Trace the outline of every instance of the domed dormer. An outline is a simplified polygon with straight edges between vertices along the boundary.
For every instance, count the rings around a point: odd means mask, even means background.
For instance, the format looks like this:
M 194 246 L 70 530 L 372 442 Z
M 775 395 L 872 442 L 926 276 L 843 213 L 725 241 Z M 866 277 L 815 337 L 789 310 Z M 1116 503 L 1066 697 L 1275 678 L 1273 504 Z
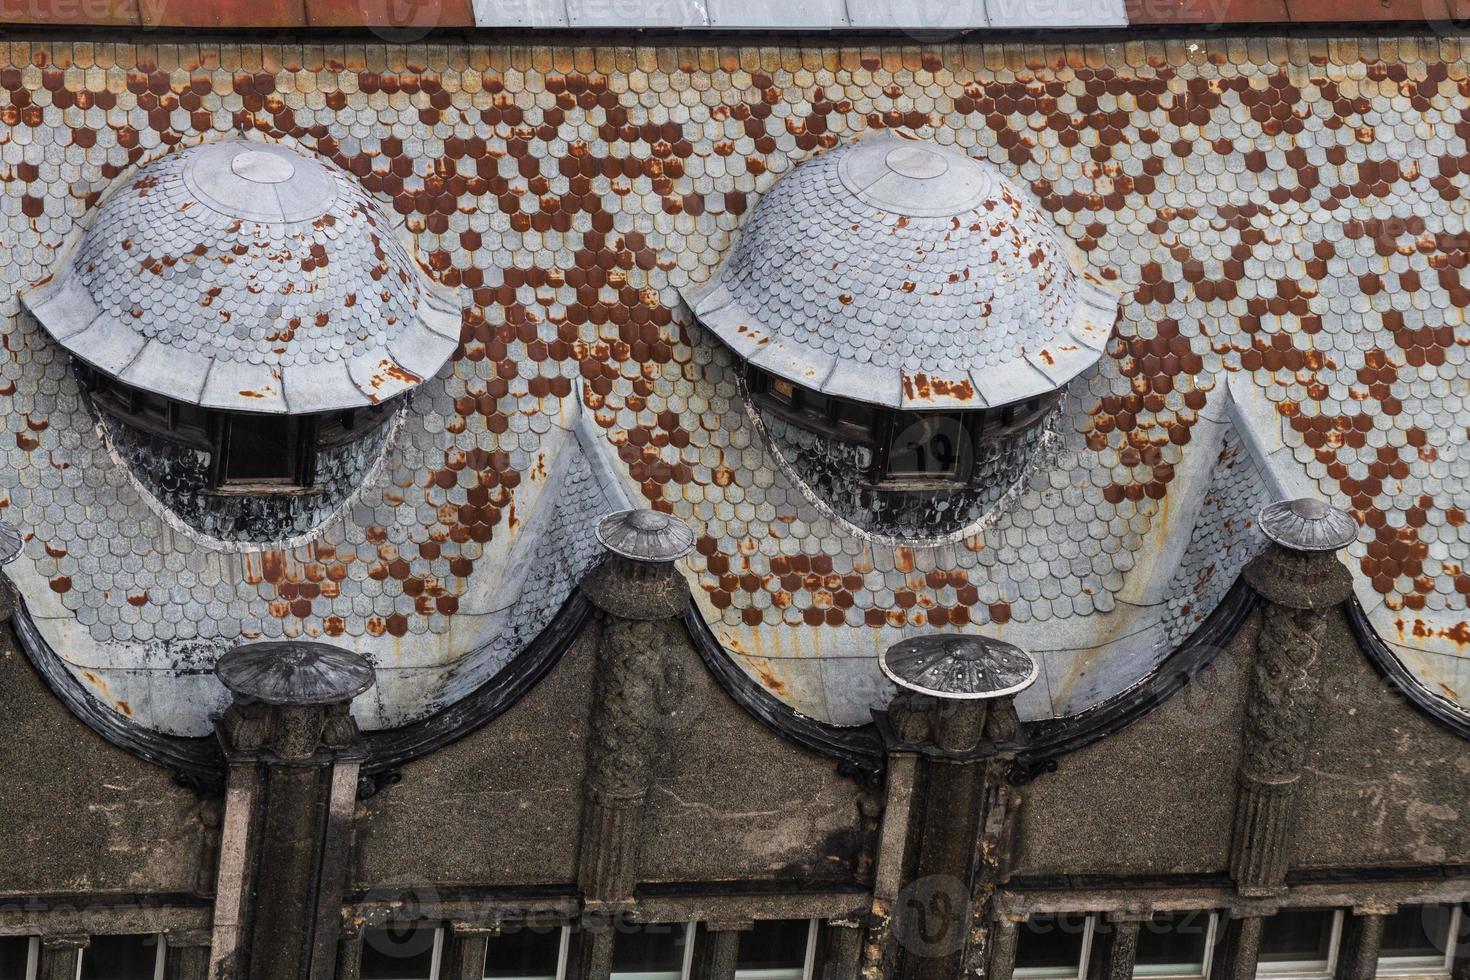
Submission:
M 884 136 L 852 142 L 806 162 L 778 181 L 755 207 L 730 254 L 710 280 L 685 295 L 696 317 L 743 361 L 747 387 L 773 447 L 801 482 L 840 517 L 864 529 L 901 537 L 924 537 L 965 527 L 997 502 L 1023 473 L 1068 382 L 1100 359 L 1118 311 L 1116 295 L 1086 274 L 1043 214 L 995 169 L 937 144 Z
M 21 296 L 25 307 L 74 358 L 114 446 L 153 495 L 194 527 L 218 537 L 268 541 L 306 530 L 350 494 L 382 446 L 385 422 L 404 394 L 438 372 L 459 344 L 461 315 L 456 297 L 428 279 L 382 209 L 348 173 L 278 145 L 229 139 L 183 149 L 144 166 L 100 202 L 74 247 L 52 278 Z

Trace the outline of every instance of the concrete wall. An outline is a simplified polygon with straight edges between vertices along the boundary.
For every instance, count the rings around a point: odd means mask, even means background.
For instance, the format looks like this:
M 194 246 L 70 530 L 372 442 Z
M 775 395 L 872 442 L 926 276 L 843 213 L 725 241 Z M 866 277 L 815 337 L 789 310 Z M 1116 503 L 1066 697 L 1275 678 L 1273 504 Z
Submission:
M 94 734 L 59 701 L 19 649 L 9 629 L 0 629 L 0 852 L 0 897 L 106 892 L 137 893 L 183 893 L 212 890 L 212 860 L 206 850 L 212 836 L 206 825 L 215 820 L 215 804 L 202 802 L 190 791 L 175 785 L 168 771 L 143 761 Z

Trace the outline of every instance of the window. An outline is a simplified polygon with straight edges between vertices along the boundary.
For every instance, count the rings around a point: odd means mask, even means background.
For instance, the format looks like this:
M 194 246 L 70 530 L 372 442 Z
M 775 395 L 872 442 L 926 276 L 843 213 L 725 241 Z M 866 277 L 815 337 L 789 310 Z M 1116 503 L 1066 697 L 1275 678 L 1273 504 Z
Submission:
M 1184 977 L 1203 978 L 1208 975 L 1210 955 L 1213 948 L 1216 916 L 1208 911 L 1186 911 L 1158 914 L 1140 926 L 1134 977 Z
M 688 976 L 692 959 L 693 945 L 687 941 L 691 931 L 688 923 L 665 924 L 659 923 L 620 928 L 614 939 L 611 980 L 680 980 Z
M 81 951 L 79 980 L 163 980 L 166 953 L 163 938 L 158 935 L 91 936 L 89 945 Z
M 1401 907 L 1385 921 L 1378 963 L 1378 976 L 1449 976 L 1456 949 L 1461 915 L 1460 906 L 1436 905 L 1407 905 Z
M 1080 980 L 1087 977 L 1090 959 L 1100 954 L 1101 946 L 1095 946 L 1096 938 L 1112 927 L 1091 914 L 1073 912 L 1033 916 L 1019 926 L 1014 976 L 1034 980 Z M 1206 910 L 1159 914 L 1140 925 L 1133 977 L 1207 978 L 1218 916 Z
M 1263 921 L 1257 971 L 1259 976 L 1282 977 L 1331 977 L 1335 971 L 1343 917 L 1342 910 L 1318 909 L 1285 909 Z
M 1033 917 L 1018 926 L 1018 940 L 1014 974 L 1018 978 L 1079 978 L 1085 976 L 1094 926 L 1094 917 L 1084 913 L 1062 913 Z
M 499 935 L 490 937 L 487 944 L 485 978 L 496 980 L 556 980 L 564 975 L 569 944 L 570 930 L 563 927 L 547 927 L 528 924 L 507 925 Z
M 0 980 L 35 980 L 39 955 L 39 941 L 38 937 L 6 936 L 0 938 Z
M 310 415 L 282 415 L 216 411 L 182 403 L 133 387 L 81 365 L 82 379 L 96 406 L 121 423 L 165 441 L 209 454 L 208 490 L 224 494 L 280 494 L 313 489 L 316 482 L 317 452 L 363 438 L 391 417 L 394 402 L 341 411 Z
M 304 452 L 305 446 L 315 444 L 315 424 L 313 419 L 279 415 L 221 414 L 216 421 L 217 430 L 213 483 L 216 490 L 223 492 L 246 492 L 295 486 L 309 488 L 315 481 L 315 452 Z
M 839 440 L 873 447 L 873 465 L 866 479 L 877 490 L 916 490 L 963 486 L 980 477 L 975 466 L 976 444 L 1020 433 L 1042 422 L 1062 395 L 1058 391 L 1013 404 L 982 409 L 945 411 L 904 411 L 822 394 L 747 364 L 746 377 L 749 390 L 760 406 L 792 424 Z
M 809 980 L 812 974 L 815 956 L 817 920 L 798 920 L 757 921 L 752 929 L 740 934 L 735 975 L 736 980 Z
M 360 977 L 364 980 L 433 980 L 437 979 L 442 948 L 442 930 L 426 923 L 405 923 L 364 930 Z

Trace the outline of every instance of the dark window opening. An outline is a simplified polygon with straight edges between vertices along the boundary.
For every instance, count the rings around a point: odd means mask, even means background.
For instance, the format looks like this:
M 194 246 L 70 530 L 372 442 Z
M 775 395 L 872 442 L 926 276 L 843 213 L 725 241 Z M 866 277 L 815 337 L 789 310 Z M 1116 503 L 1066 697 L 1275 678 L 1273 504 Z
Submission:
M 209 454 L 208 491 L 225 494 L 274 494 L 307 492 L 315 487 L 318 452 L 362 439 L 391 417 L 394 402 L 314 415 L 272 415 L 212 410 L 175 401 L 128 385 L 83 365 L 79 366 L 85 388 L 100 409 L 123 424 L 163 440 Z
M 31 937 L 19 936 L 0 937 L 0 980 L 29 980 L 31 967 L 36 944 Z
M 158 935 L 114 935 L 91 937 L 88 946 L 82 950 L 78 976 L 80 980 L 153 980 L 160 975 L 164 951 Z
M 793 424 L 844 441 L 872 447 L 874 460 L 867 481 L 878 490 L 918 490 L 963 487 L 978 479 L 975 463 L 977 445 L 1030 429 L 1041 422 L 1061 398 L 1061 392 L 1053 392 L 1016 403 L 984 409 L 937 411 L 905 411 L 822 394 L 748 364 L 745 377 L 750 391 L 761 407 Z
M 1092 930 L 1091 918 L 1087 913 L 1074 912 L 1034 916 L 1019 925 L 1014 975 L 1024 978 L 1077 978 L 1086 968 L 1086 954 Z
M 439 957 L 440 930 L 433 925 L 425 923 L 395 923 L 385 927 L 364 930 L 360 974 L 361 980 L 431 980 L 436 971 Z
M 1460 928 L 1460 908 L 1452 905 L 1403 905 L 1385 919 L 1380 949 L 1379 972 L 1434 974 L 1448 972 L 1450 960 L 1454 957 Z
M 1326 973 L 1331 969 L 1340 917 L 1338 911 L 1327 909 L 1284 909 L 1263 921 L 1258 959 L 1259 971 L 1263 973 Z

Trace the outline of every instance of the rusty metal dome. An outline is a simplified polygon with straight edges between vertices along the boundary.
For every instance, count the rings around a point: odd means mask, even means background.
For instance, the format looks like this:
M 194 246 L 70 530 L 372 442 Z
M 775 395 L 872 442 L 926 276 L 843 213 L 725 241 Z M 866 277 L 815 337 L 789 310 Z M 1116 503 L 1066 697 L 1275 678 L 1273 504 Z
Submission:
M 934 633 L 907 638 L 888 648 L 880 658 L 880 667 L 893 682 L 901 687 L 943 699 L 987 699 L 1018 693 L 1031 685 L 1039 674 L 1039 667 L 1035 659 L 1021 648 L 997 639 L 975 635 Z
M 1355 541 L 1359 530 L 1357 522 L 1345 511 L 1312 497 L 1271 503 L 1262 508 L 1258 515 L 1258 523 L 1262 531 L 1270 540 L 1291 550 L 1319 552 L 1339 550 Z
M 231 649 L 216 662 L 215 673 L 223 685 L 233 693 L 245 699 L 275 705 L 328 705 L 349 700 L 371 687 L 375 680 L 375 669 L 362 657 L 350 651 L 327 644 L 303 641 L 274 641 L 248 644 Z
M 688 524 L 669 514 L 649 509 L 631 509 L 611 513 L 600 520 L 595 533 L 604 547 L 618 555 L 638 561 L 655 562 L 672 562 L 690 553 L 694 548 L 695 534 Z
M 392 220 L 350 175 L 331 164 L 274 144 L 230 138 L 177 151 L 143 166 L 98 204 L 77 244 L 47 280 L 22 295 L 22 302 L 58 342 L 80 360 L 130 385 L 182 402 L 225 410 L 298 415 L 381 403 L 434 375 L 459 345 L 462 309 L 455 293 L 436 285 L 416 262 L 407 235 L 400 239 Z
M 775 184 L 757 204 L 725 261 L 708 281 L 684 294 L 697 318 L 737 354 L 763 370 L 826 394 L 900 408 L 999 406 L 1056 390 L 1099 359 L 1115 323 L 1119 297 L 1084 271 L 1080 260 L 1030 198 L 993 167 L 936 143 L 882 135 L 851 142 L 801 164 Z

